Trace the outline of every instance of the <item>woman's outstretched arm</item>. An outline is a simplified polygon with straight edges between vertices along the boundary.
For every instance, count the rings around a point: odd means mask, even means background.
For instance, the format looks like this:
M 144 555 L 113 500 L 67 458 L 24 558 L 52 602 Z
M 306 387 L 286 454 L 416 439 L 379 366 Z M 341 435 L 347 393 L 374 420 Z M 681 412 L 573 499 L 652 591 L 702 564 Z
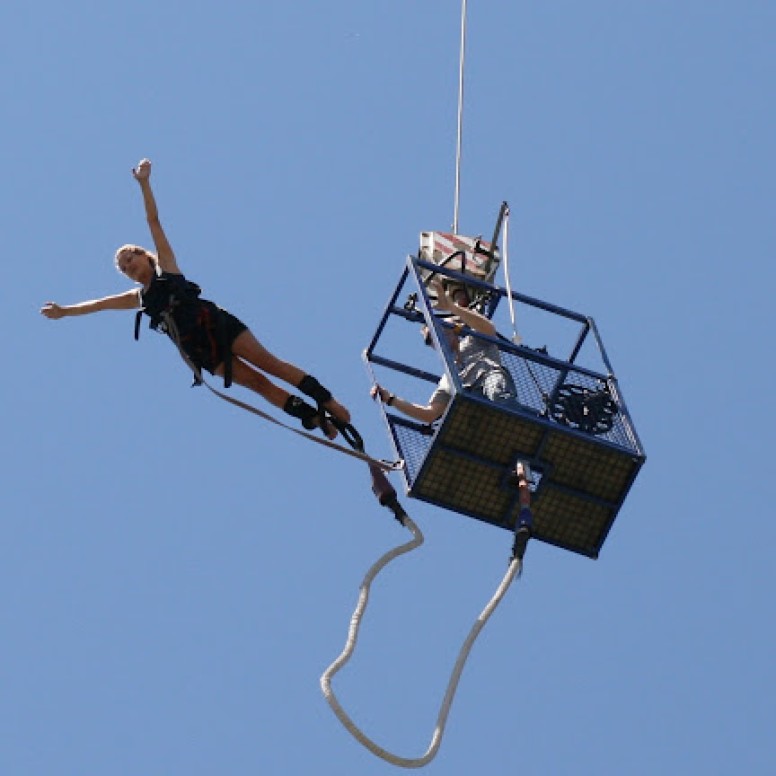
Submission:
M 132 171 L 133 175 L 140 185 L 148 224 L 155 247 L 159 264 L 163 271 L 172 273 L 181 274 L 174 253 L 160 222 L 157 206 L 150 182 L 151 168 L 151 161 L 143 158 Z
M 65 317 L 83 315 L 106 310 L 126 310 L 140 307 L 139 289 L 132 289 L 123 293 L 69 305 L 60 305 L 54 302 L 48 302 L 43 305 L 40 312 L 49 319 L 55 320 Z

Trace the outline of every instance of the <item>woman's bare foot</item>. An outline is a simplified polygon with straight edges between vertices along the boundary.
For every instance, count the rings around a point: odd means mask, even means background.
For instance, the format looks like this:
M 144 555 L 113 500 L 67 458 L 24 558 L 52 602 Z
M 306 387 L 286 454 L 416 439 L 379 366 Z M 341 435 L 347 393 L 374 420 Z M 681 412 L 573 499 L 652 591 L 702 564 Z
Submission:
M 317 426 L 328 439 L 331 440 L 335 439 L 338 435 L 338 431 L 334 424 L 328 419 L 324 413 L 319 412 L 315 420 Z
M 349 423 L 351 418 L 349 411 L 335 399 L 333 397 L 322 405 L 322 406 L 336 418 L 344 423 Z

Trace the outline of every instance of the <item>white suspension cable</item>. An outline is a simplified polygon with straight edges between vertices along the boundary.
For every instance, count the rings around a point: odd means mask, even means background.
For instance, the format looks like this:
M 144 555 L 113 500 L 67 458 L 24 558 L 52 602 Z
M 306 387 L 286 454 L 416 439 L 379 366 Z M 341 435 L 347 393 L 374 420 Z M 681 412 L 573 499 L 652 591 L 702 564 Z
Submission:
M 456 158 L 455 179 L 454 214 L 452 227 L 454 235 L 458 233 L 459 221 L 460 184 L 462 147 L 462 134 L 464 87 L 465 46 L 466 40 L 466 30 L 467 0 L 462 0 L 461 25 L 459 65 L 459 76 L 458 101 Z
M 505 283 L 508 296 L 508 304 L 513 335 L 511 340 L 515 344 L 520 344 L 522 340 L 517 331 L 517 327 L 515 309 L 510 279 L 508 254 L 509 232 L 509 218 L 510 212 L 507 206 L 504 212 L 503 234 L 504 236 L 503 243 L 503 253 L 504 265 Z
M 394 765 L 407 768 L 417 768 L 425 766 L 434 758 L 440 746 L 448 717 L 463 669 L 476 639 L 502 599 L 515 577 L 519 576 L 523 562 L 517 557 L 513 558 L 503 579 L 494 595 L 477 619 L 462 646 L 451 675 L 439 712 L 429 747 L 423 755 L 417 758 L 406 758 L 393 754 L 377 744 L 360 730 L 348 715 L 335 696 L 331 687 L 331 679 L 348 661 L 355 650 L 360 624 L 368 603 L 370 587 L 375 577 L 391 560 L 420 546 L 424 540 L 422 533 L 415 523 L 407 515 L 403 524 L 413 533 L 413 540 L 393 549 L 384 555 L 369 569 L 361 585 L 357 605 L 351 619 L 346 645 L 342 653 L 324 672 L 320 681 L 322 690 L 327 702 L 348 732 L 375 755 Z

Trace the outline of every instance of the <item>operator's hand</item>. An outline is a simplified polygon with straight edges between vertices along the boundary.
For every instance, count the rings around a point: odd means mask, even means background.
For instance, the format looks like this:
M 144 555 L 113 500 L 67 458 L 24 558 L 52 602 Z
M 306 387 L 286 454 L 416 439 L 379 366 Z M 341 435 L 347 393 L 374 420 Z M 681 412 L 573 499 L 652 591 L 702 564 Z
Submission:
M 431 282 L 432 289 L 436 295 L 437 299 L 436 305 L 437 309 L 450 312 L 454 306 L 454 302 L 447 293 L 444 285 L 440 279 L 434 278 Z
M 370 390 L 370 395 L 374 401 L 379 397 L 382 402 L 386 402 L 391 395 L 389 391 L 378 384 L 374 384 Z

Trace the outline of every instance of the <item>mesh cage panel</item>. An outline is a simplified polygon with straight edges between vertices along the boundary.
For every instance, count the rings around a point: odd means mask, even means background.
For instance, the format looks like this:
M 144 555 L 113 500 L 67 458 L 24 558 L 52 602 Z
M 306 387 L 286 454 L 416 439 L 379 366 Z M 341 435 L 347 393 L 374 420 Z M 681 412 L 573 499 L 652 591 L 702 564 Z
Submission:
M 518 494 L 513 474 L 518 460 L 530 466 L 535 538 L 590 557 L 597 556 L 645 457 L 592 319 L 515 293 L 521 304 L 541 310 L 541 314 L 574 329 L 570 343 L 556 342 L 536 350 L 499 338 L 484 338 L 497 347 L 501 363 L 515 383 L 516 401 L 495 404 L 476 391 L 455 388 L 443 418 L 432 429 L 392 412 L 385 416 L 396 448 L 405 465 L 402 473 L 410 496 L 499 527 L 514 530 L 519 513 Z M 388 320 L 415 325 L 424 315 L 429 325 L 438 325 L 423 306 L 422 282 L 417 260 L 411 258 L 365 359 L 401 375 L 407 389 L 426 392 L 436 376 L 446 370 L 454 376 L 458 371 L 449 347 L 429 360 L 442 359 L 442 367 L 427 366 L 428 350 L 423 367 L 406 364 L 392 355 L 376 353 L 381 336 L 389 343 L 400 343 L 399 331 L 385 327 Z M 493 302 L 503 297 L 504 290 L 482 284 L 481 290 Z M 393 306 L 406 290 L 410 285 L 412 308 Z M 562 352 L 567 346 L 568 361 L 548 353 Z M 598 357 L 589 363 L 586 355 L 591 348 Z

